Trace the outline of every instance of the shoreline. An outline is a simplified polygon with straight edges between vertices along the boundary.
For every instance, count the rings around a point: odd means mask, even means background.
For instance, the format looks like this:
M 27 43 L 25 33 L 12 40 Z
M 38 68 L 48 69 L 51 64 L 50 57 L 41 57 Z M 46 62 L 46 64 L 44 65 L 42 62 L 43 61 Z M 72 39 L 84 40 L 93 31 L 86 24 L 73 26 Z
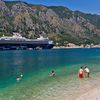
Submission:
M 63 96 L 63 97 L 60 98 L 60 99 L 55 99 L 58 100 L 62 99 L 60 100 L 100 100 L 100 83 L 99 85 L 100 80 L 98 83 L 98 81 L 94 82 L 90 81 L 86 84 L 82 84 L 85 82 L 80 82 L 80 86 L 75 90 L 70 93 L 67 94 L 66 92 Z M 80 81 L 82 81 L 81 79 Z
M 98 86 L 93 89 L 91 89 L 87 92 L 82 95 L 75 100 L 100 100 L 100 86 Z
M 93 77 L 91 77 L 88 79 L 83 80 L 79 80 L 79 87 L 77 87 L 77 89 L 73 91 L 72 90 L 72 95 L 70 96 L 68 97 L 70 98 L 66 97 L 66 99 L 61 99 L 64 100 L 100 100 L 100 80 L 98 75 L 96 79 L 94 78 L 96 77 L 91 76 Z
M 90 44 L 83 45 L 85 44 L 77 45 L 73 43 L 69 43 L 63 46 L 60 46 L 56 45 L 53 47 L 54 49 L 65 48 L 100 48 L 100 44 L 96 45 L 92 44 L 88 45 Z
M 100 85 L 99 84 L 95 84 L 95 85 L 92 89 L 92 87 L 85 92 L 84 93 L 80 93 L 82 94 L 77 98 L 74 100 L 100 100 Z
M 100 48 L 100 46 L 88 47 L 84 47 L 76 46 L 72 47 L 62 46 L 54 46 L 53 49 L 73 49 L 77 48 L 75 49 L 80 48 Z

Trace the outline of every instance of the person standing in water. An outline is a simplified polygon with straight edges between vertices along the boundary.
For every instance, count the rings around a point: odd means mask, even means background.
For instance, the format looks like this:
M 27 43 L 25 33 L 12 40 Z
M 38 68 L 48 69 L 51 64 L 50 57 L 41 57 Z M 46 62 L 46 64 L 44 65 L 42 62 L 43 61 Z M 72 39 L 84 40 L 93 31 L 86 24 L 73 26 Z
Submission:
M 88 67 L 86 66 L 84 69 L 84 73 L 86 78 L 89 78 L 90 71 Z
M 83 70 L 81 66 L 78 73 L 78 76 L 81 80 L 83 77 Z

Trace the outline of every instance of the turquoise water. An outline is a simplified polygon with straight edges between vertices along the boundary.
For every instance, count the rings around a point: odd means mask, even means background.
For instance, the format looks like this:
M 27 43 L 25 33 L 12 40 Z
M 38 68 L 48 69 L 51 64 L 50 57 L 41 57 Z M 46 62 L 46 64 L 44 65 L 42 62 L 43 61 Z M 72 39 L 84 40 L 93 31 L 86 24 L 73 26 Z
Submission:
M 86 65 L 90 68 L 91 72 L 91 79 L 96 79 L 96 77 L 99 77 L 100 73 L 100 49 L 98 48 L 95 48 L 91 49 L 60 49 L 42 50 L 24 51 L 25 50 L 13 51 L 0 51 L 0 100 L 46 100 L 52 100 L 56 98 L 57 96 L 61 95 L 62 91 L 66 91 L 71 92 L 70 89 L 72 86 L 74 90 L 78 85 L 79 84 L 78 82 L 77 73 L 81 65 L 82 66 L 86 66 Z M 16 81 L 16 77 L 20 75 L 22 72 L 23 76 L 23 77 L 21 81 L 19 82 Z M 56 74 L 56 77 L 49 77 L 51 70 L 55 70 Z

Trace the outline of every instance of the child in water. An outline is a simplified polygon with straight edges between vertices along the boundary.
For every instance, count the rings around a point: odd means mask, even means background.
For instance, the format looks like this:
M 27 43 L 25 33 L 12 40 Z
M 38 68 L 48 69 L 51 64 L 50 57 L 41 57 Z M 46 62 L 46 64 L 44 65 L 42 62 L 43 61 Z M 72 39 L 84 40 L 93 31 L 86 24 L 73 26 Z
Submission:
M 83 71 L 82 67 L 79 69 L 78 76 L 81 80 L 83 77 Z

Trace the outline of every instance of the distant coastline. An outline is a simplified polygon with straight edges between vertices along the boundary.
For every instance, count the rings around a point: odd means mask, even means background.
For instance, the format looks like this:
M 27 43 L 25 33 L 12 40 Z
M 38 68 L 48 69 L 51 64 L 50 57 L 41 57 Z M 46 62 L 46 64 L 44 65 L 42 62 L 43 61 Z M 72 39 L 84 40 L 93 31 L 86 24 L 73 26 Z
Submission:
M 100 48 L 100 44 L 96 45 L 88 45 L 88 44 L 84 46 L 83 44 L 79 46 L 80 45 L 76 45 L 72 43 L 67 44 L 69 45 L 63 46 L 54 46 L 53 49 L 66 48 Z

